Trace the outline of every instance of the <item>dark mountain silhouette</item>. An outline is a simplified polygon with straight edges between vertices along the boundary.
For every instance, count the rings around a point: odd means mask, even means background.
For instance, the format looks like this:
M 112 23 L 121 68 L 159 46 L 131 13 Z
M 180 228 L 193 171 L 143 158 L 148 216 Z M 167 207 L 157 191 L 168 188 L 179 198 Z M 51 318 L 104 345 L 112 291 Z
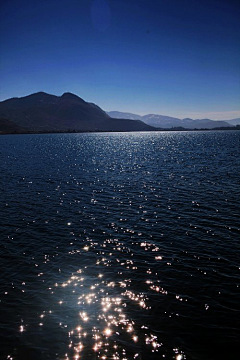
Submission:
M 124 113 L 116 111 L 107 112 L 108 115 L 117 118 L 122 118 L 122 117 L 135 120 L 136 119 L 140 120 L 151 126 L 158 128 L 167 129 L 175 128 L 196 129 L 213 129 L 219 127 L 227 127 L 231 126 L 238 124 L 237 119 L 233 120 L 235 122 L 227 121 L 220 121 L 208 119 L 200 119 L 194 120 L 189 118 L 181 119 L 162 115 L 150 114 L 142 116 L 136 114 L 128 113 Z
M 114 119 L 108 116 L 101 108 L 94 104 L 85 101 L 76 95 L 69 93 L 65 93 L 61 96 L 51 95 L 43 92 L 39 92 L 25 97 L 10 99 L 0 102 L 0 117 L 8 119 L 14 124 L 31 132 L 63 131 L 136 131 L 153 130 L 153 128 L 141 121 L 136 121 L 124 119 Z
M 0 134 L 18 133 L 21 133 L 26 132 L 26 129 L 23 128 L 6 119 L 2 118 L 0 118 Z

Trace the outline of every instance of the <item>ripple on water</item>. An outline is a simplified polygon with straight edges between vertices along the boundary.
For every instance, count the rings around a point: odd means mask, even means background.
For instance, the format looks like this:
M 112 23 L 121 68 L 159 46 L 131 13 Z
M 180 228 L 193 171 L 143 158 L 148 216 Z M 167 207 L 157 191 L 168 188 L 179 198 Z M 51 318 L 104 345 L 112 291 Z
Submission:
M 212 360 L 222 358 L 237 358 L 240 320 L 239 315 L 239 206 L 239 132 L 161 132 L 132 134 L 73 134 L 13 136 L 1 137 L 3 141 L 0 182 L 2 211 L 2 245 L 0 252 L 2 266 L 0 288 L 2 350 L 5 359 L 104 359 L 177 359 Z

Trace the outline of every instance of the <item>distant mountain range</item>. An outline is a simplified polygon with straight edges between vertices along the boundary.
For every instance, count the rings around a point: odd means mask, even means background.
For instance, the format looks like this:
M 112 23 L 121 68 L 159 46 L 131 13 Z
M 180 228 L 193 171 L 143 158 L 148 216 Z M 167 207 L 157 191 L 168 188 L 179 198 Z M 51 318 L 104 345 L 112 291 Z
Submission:
M 98 106 L 92 103 L 85 101 L 76 95 L 68 92 L 60 96 L 51 95 L 44 92 L 39 92 L 20 98 L 13 98 L 0 102 L 0 133 L 46 132 L 54 132 L 109 131 L 153 131 L 157 129 L 208 129 L 233 127 L 240 124 L 240 119 L 235 119 L 227 121 L 215 121 L 208 119 L 201 119 L 197 120 L 189 119 L 180 119 L 167 116 L 151 114 L 143 116 L 135 114 L 113 111 L 107 113 Z
M 106 113 L 111 117 L 118 118 L 122 118 L 134 120 L 140 120 L 151 126 L 158 128 L 167 129 L 175 128 L 198 129 L 212 129 L 220 127 L 228 127 L 238 125 L 240 125 L 240 118 L 236 119 L 228 120 L 222 120 L 222 121 L 207 119 L 200 119 L 194 120 L 189 118 L 181 119 L 173 117 L 166 116 L 153 114 L 150 114 L 142 116 L 135 114 L 115 111 L 111 111 Z
M 240 125 L 240 118 L 235 118 L 237 119 L 227 120 L 225 121 L 227 122 L 231 125 L 236 126 L 236 125 Z
M 139 131 L 154 130 L 154 128 L 139 120 L 135 121 L 127 119 L 118 119 L 112 118 L 98 106 L 92 103 L 88 103 L 79 97 L 71 93 L 65 93 L 61 96 L 50 95 L 44 92 L 40 92 L 19 98 L 13 98 L 0 102 L 0 133 L 17 132 L 55 132 L 78 131 Z

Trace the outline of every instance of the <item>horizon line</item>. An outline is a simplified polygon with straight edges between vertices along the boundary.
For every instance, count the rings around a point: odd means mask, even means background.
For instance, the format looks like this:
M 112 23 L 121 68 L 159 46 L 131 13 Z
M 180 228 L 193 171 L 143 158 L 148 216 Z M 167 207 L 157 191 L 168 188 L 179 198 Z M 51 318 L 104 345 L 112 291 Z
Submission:
M 115 112 L 126 113 L 136 115 L 142 117 L 148 115 L 156 115 L 177 118 L 182 120 L 188 118 L 194 120 L 201 120 L 206 119 L 216 121 L 225 121 L 234 120 L 240 118 L 240 110 L 220 111 L 195 111 L 187 112 L 181 111 L 179 115 L 171 114 L 172 115 L 167 114 L 167 115 L 160 112 L 141 112 L 143 111 L 138 112 L 138 110 L 134 111 L 130 110 L 131 111 L 125 110 L 104 110 L 104 106 L 97 104 L 95 105 L 99 106 L 104 112 L 110 112 L 114 111 Z M 41 90 L 40 91 L 34 92 L 27 95 L 9 97 L 4 99 L 0 99 L 0 102 L 15 98 L 21 98 L 40 93 L 43 93 L 59 97 L 66 93 L 70 93 L 79 97 L 85 101 L 92 103 L 92 101 L 86 100 L 80 96 L 70 91 L 64 91 L 61 95 L 57 95 Z

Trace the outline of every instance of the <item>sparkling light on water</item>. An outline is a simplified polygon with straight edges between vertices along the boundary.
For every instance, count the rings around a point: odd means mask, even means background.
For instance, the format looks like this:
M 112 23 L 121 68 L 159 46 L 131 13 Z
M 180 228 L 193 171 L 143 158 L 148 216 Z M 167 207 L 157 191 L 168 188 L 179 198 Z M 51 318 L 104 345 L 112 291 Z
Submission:
M 226 339 L 234 344 L 238 329 L 237 294 L 239 290 L 239 261 L 238 244 L 239 226 L 238 211 L 239 159 L 236 155 L 240 139 L 220 132 L 182 133 L 167 132 L 154 134 L 85 134 L 33 136 L 13 137 L 7 137 L 1 155 L 4 161 L 0 163 L 4 180 L 2 189 L 4 209 L 3 242 L 0 250 L 2 263 L 0 302 L 3 312 L 1 328 L 5 358 L 16 360 L 26 358 L 30 350 L 33 359 L 72 360 L 76 359 L 93 360 L 126 360 L 191 359 L 191 352 L 197 359 L 199 348 L 209 359 L 214 351 L 219 353 Z M 216 342 L 209 353 L 209 335 Z

